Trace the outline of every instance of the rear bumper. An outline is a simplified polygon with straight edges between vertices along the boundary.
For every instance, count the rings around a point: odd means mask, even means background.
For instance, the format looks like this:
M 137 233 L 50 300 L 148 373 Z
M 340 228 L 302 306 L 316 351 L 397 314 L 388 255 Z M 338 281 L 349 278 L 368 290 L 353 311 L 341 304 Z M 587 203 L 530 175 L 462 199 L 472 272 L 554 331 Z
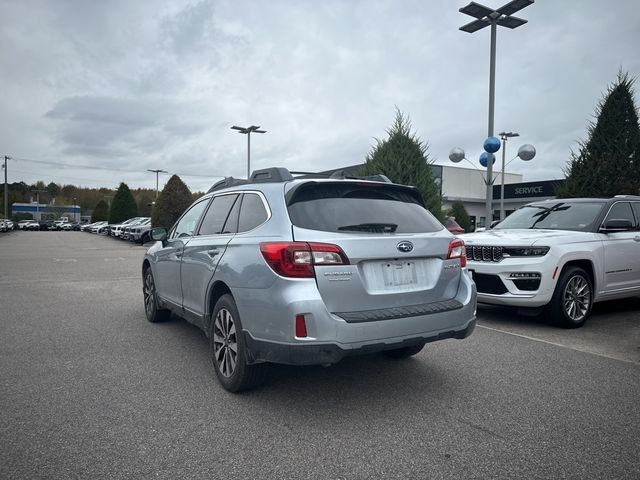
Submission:
M 419 335 L 396 342 L 389 343 L 381 342 L 368 343 L 352 348 L 347 348 L 335 343 L 309 344 L 287 344 L 255 339 L 245 329 L 244 334 L 245 341 L 249 351 L 248 360 L 250 364 L 266 362 L 294 365 L 312 365 L 337 363 L 347 356 L 363 355 L 412 346 L 451 338 L 462 339 L 469 337 L 475 329 L 476 320 L 472 319 L 464 329 L 443 331 L 436 334 Z

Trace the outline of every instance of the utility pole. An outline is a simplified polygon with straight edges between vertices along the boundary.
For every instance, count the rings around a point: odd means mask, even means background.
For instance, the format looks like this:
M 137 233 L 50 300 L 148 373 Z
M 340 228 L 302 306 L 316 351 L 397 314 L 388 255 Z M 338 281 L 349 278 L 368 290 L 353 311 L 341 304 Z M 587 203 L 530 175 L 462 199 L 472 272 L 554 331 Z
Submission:
M 147 171 L 154 173 L 156 173 L 156 193 L 155 197 L 157 201 L 158 195 L 158 189 L 159 185 L 158 180 L 159 173 L 168 173 L 168 172 L 161 169 L 147 169 Z
M 7 171 L 7 162 L 10 158 L 9 156 L 5 155 L 4 156 L 4 214 L 6 218 L 9 218 L 10 216 L 8 212 L 8 192 Z

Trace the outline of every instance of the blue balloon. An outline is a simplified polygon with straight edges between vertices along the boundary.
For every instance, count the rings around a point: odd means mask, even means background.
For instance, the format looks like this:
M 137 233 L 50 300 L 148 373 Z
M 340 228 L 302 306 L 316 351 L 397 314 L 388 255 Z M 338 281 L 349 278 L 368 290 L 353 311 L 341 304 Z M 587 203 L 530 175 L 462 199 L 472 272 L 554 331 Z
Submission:
M 483 152 L 480 156 L 480 163 L 483 167 L 487 167 L 488 161 L 488 154 L 487 152 Z M 495 156 L 493 156 L 493 160 L 492 165 L 495 164 Z
M 498 138 L 494 137 L 488 137 L 484 142 L 483 147 L 486 152 L 491 153 L 496 153 L 500 148 L 500 141 Z

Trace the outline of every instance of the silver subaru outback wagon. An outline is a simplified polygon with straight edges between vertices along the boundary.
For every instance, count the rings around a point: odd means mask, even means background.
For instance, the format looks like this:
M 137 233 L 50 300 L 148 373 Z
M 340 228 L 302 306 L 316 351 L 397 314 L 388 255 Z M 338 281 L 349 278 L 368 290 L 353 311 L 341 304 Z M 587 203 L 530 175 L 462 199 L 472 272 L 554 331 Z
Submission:
M 427 342 L 451 338 L 467 338 L 475 328 L 476 289 L 466 269 L 466 253 L 463 241 L 452 236 L 425 207 L 417 189 L 384 181 L 337 178 L 294 178 L 286 168 L 272 168 L 254 172 L 249 181 L 228 178 L 214 185 L 207 194 L 193 203 L 171 229 L 157 228 L 152 230 L 153 245 L 145 255 L 142 267 L 144 300 L 147 319 L 152 322 L 164 320 L 173 312 L 200 327 L 209 338 L 214 369 L 223 387 L 234 392 L 254 386 L 262 380 L 266 363 L 305 365 L 336 363 L 346 356 L 380 351 L 398 359 L 417 354 Z

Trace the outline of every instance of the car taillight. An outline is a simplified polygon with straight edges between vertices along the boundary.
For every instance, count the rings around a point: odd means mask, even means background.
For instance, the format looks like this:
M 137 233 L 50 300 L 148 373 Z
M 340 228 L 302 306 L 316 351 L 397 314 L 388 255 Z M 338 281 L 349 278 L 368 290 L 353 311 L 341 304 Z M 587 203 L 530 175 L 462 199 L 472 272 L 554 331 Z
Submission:
M 340 247 L 332 244 L 297 242 L 266 242 L 260 244 L 260 250 L 268 265 L 278 274 L 286 277 L 305 278 L 315 278 L 314 265 L 349 265 L 348 259 Z
M 448 252 L 447 259 L 460 258 L 460 267 L 466 267 L 467 263 L 466 251 L 464 241 L 459 239 L 456 239 L 451 241 L 448 248 Z

